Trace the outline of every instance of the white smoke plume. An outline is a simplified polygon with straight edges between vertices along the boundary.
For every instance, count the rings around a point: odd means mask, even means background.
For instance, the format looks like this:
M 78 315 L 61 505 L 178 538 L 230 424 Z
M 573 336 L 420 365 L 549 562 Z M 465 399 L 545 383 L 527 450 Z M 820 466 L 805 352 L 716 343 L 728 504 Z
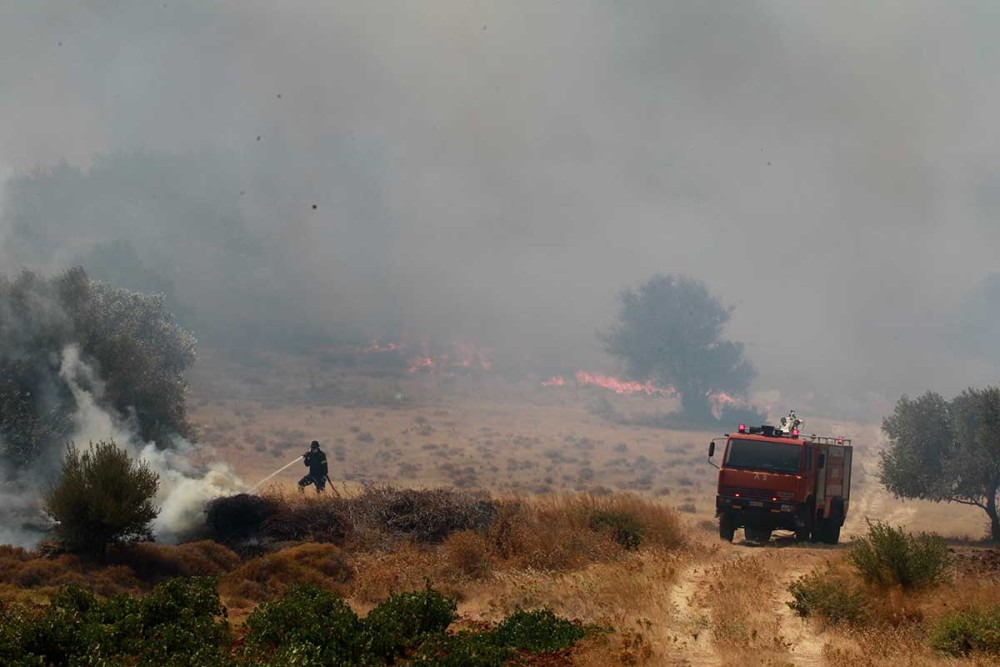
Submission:
M 241 479 L 224 463 L 195 464 L 194 459 L 200 453 L 194 444 L 178 438 L 170 449 L 162 449 L 152 442 L 142 442 L 137 435 L 133 424 L 117 419 L 99 406 L 103 386 L 96 371 L 81 358 L 79 348 L 73 344 L 63 349 L 59 374 L 72 392 L 77 408 L 73 416 L 74 428 L 72 439 L 83 446 L 87 443 L 112 439 L 133 457 L 145 462 L 161 478 L 156 503 L 160 511 L 153 525 L 154 535 L 158 541 L 177 542 L 199 525 L 205 504 L 213 498 L 238 492 L 246 488 Z

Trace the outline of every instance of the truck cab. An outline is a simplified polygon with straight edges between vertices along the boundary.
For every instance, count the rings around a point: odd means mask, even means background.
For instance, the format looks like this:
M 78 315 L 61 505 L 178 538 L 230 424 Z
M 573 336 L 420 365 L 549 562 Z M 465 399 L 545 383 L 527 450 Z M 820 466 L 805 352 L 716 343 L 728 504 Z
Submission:
M 801 436 L 797 426 L 802 423 L 792 414 L 790 420 L 782 419 L 782 426 L 739 427 L 736 433 L 726 434 L 720 465 L 713 462 L 717 440 L 709 442 L 709 461 L 719 468 L 716 507 L 721 539 L 732 542 L 736 529 L 743 527 L 748 541 L 767 541 L 774 530 L 793 530 L 797 539 L 836 544 L 848 510 L 852 451 L 851 441 L 841 437 Z

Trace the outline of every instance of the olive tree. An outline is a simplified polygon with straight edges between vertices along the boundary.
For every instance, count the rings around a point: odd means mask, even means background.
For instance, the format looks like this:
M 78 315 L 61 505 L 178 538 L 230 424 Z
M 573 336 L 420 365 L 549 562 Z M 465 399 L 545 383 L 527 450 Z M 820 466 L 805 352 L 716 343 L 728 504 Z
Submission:
M 86 388 L 102 408 L 121 419 L 133 422 L 141 438 L 164 444 L 171 434 L 190 435 L 185 406 L 186 386 L 184 374 L 195 359 L 193 336 L 175 324 L 160 295 L 135 292 L 91 280 L 79 267 L 48 279 L 27 270 L 12 280 L 0 279 L 0 463 L 20 468 L 61 449 L 72 434 L 74 413 L 78 407 L 62 366 L 62 355 L 69 346 L 77 347 L 81 359 L 95 374 Z
M 703 418 L 710 415 L 709 393 L 721 391 L 744 397 L 756 372 L 753 367 L 744 357 L 744 344 L 723 339 L 722 334 L 733 309 L 723 306 L 719 299 L 711 295 L 703 282 L 684 275 L 655 275 L 636 290 L 626 289 L 620 294 L 620 309 L 618 321 L 603 338 L 608 352 L 624 361 L 630 377 L 642 380 L 652 380 L 666 386 L 673 386 L 680 394 L 684 410 L 690 417 Z
M 60 478 L 45 499 L 46 512 L 58 522 L 55 531 L 56 537 L 67 550 L 99 557 L 104 555 L 109 544 L 131 542 L 151 538 L 151 523 L 159 512 L 152 502 L 159 485 L 158 475 L 144 463 L 131 460 L 126 451 L 116 445 L 115 441 L 100 441 L 82 452 L 73 445 L 69 446 L 63 460 Z
M 933 391 L 914 399 L 903 395 L 896 404 L 893 414 L 883 420 L 882 430 L 889 439 L 889 445 L 880 455 L 879 478 L 883 485 L 897 497 L 925 499 L 937 502 L 952 502 L 981 508 L 989 518 L 991 539 L 1000 542 L 1000 516 L 997 505 L 997 496 L 1000 489 L 1000 388 L 991 386 L 984 389 L 968 389 L 949 402 Z

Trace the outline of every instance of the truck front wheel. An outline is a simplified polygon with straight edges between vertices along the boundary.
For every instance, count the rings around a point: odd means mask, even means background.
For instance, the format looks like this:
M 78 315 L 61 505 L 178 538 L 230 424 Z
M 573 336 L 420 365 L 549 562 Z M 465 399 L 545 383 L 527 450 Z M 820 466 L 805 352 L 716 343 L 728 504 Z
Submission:
M 722 514 L 719 518 L 719 531 L 720 537 L 723 541 L 732 542 L 734 538 L 736 528 L 735 526 L 735 522 L 729 514 Z

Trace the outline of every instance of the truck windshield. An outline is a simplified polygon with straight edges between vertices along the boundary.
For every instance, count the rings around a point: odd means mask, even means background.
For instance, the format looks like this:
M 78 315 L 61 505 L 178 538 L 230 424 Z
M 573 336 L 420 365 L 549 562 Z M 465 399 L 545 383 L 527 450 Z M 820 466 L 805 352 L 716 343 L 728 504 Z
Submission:
M 735 468 L 794 474 L 800 471 L 801 446 L 791 444 L 735 439 L 730 439 L 724 465 L 730 468 Z

